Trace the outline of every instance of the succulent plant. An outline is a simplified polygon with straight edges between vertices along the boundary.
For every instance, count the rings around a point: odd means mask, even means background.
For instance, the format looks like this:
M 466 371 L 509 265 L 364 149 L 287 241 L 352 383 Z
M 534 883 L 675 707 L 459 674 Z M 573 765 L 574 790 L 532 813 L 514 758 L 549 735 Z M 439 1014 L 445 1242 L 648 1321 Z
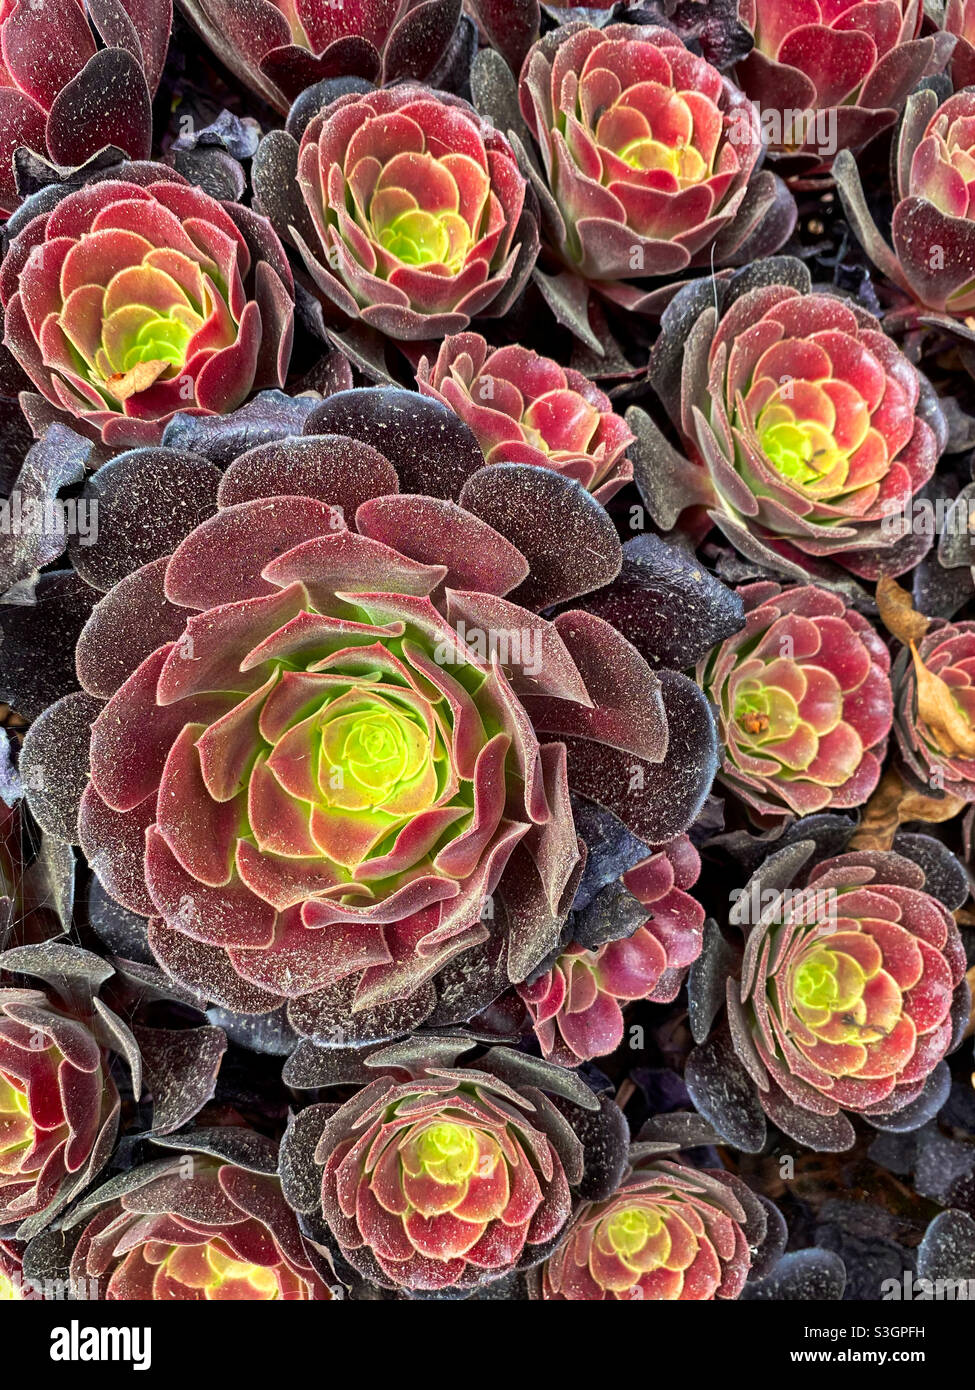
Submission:
M 84 688 L 53 704 L 29 732 L 23 759 L 33 805 L 47 827 L 81 843 L 110 896 L 149 920 L 150 948 L 169 975 L 227 1009 L 262 1015 L 287 1002 L 294 1027 L 321 1036 L 338 1026 L 365 1039 L 396 1035 L 431 1015 L 444 991 L 478 989 L 485 1004 L 533 970 L 558 940 L 582 863 L 568 789 L 604 803 L 650 844 L 682 833 L 706 794 L 713 772 L 714 732 L 703 696 L 681 675 L 656 676 L 640 653 L 601 616 L 572 606 L 550 621 L 537 611 L 602 586 L 608 603 L 623 554 L 605 511 L 577 483 L 531 465 L 486 466 L 473 435 L 447 409 L 415 394 L 374 388 L 335 395 L 308 418 L 324 433 L 248 449 L 222 473 L 178 455 L 167 468 L 185 480 L 193 505 L 141 555 L 132 553 L 128 521 L 167 480 L 166 451 L 124 455 L 95 474 L 91 488 L 119 508 L 93 577 L 106 589 L 79 636 L 76 668 Z M 456 489 L 461 501 L 398 492 L 398 475 L 378 444 L 441 485 L 463 459 L 470 476 Z M 695 741 L 693 763 L 664 735 L 668 727 Z M 579 551 L 562 545 L 573 529 Z
M 81 165 L 109 145 L 138 160 L 150 156 L 152 139 L 151 101 L 160 81 L 172 27 L 172 0 L 155 0 L 148 5 L 138 0 L 116 0 L 115 6 L 72 0 L 48 6 L 30 0 L 0 0 L 0 215 L 12 214 L 20 202 L 12 156 L 23 146 L 61 166 Z
M 330 1289 L 311 1262 L 292 1212 L 284 1201 L 276 1171 L 277 1146 L 255 1132 L 229 1127 L 180 1133 L 170 1145 L 178 1152 L 131 1169 L 90 1194 L 71 1216 L 75 1240 L 69 1271 L 72 1286 L 96 1290 L 98 1299 L 110 1301 L 304 1301 L 330 1299 Z
M 932 537 L 914 529 L 910 512 L 913 497 L 931 477 L 947 436 L 944 420 L 930 387 L 865 309 L 831 294 L 812 292 L 806 268 L 785 257 L 740 272 L 712 292 L 711 283 L 695 282 L 679 292 L 665 313 L 649 372 L 695 466 L 685 477 L 688 504 L 710 499 L 709 517 L 744 556 L 799 579 L 826 559 L 866 579 L 905 572 L 929 549 Z
M 5 343 L 41 395 L 23 392 L 20 402 L 37 435 L 53 420 L 69 420 L 87 436 L 117 448 L 157 443 L 175 413 L 226 413 L 241 405 L 255 388 L 284 384 L 292 344 L 293 282 L 284 251 L 268 223 L 241 205 L 219 202 L 165 166 L 142 163 L 117 166 L 72 192 L 69 185 L 26 204 L 11 227 L 11 242 L 0 269 L 0 297 L 5 313 Z
M 676 996 L 687 970 L 699 953 L 705 911 L 690 893 L 700 873 L 700 857 L 687 836 L 681 836 L 623 874 L 622 884 L 649 912 L 647 919 L 628 935 L 589 947 L 573 940 L 548 969 L 516 990 L 529 1012 L 544 1057 L 567 1067 L 614 1052 L 624 1035 L 624 1006 L 630 1001 L 641 999 L 667 1003 Z
M 877 1126 L 907 1131 L 920 1125 L 943 1104 L 947 1074 L 941 1062 L 960 1036 L 958 1021 L 968 1010 L 964 952 L 951 910 L 925 889 L 925 872 L 919 864 L 893 851 L 853 851 L 820 861 L 796 888 L 794 878 L 815 847 L 809 840 L 800 840 L 770 856 L 745 889 L 737 912 L 744 948 L 732 952 L 715 937 L 706 945 L 694 990 L 700 1035 L 706 1031 L 705 1019 L 724 993 L 729 1033 L 718 1030 L 689 1058 L 687 1080 L 696 1105 L 726 1136 L 730 1124 L 744 1148 L 762 1147 L 762 1111 L 787 1135 L 811 1148 L 842 1151 L 856 1139 L 848 1114 L 864 1116 Z
M 520 108 L 540 150 L 543 170 L 532 173 L 541 206 L 546 243 L 559 260 L 624 308 L 644 310 L 659 305 L 651 290 L 629 283 L 678 273 L 694 266 L 737 263 L 774 252 L 788 237 L 796 216 L 792 200 L 772 174 L 756 172 L 762 145 L 758 114 L 731 83 L 666 28 L 611 24 L 601 29 L 577 20 L 553 30 L 537 43 L 526 58 L 520 80 Z
M 446 338 L 434 362 L 421 357 L 416 379 L 421 391 L 452 409 L 473 431 L 488 463 L 523 463 L 552 468 L 567 477 L 575 478 L 605 504 L 632 476 L 632 468 L 624 452 L 634 437 L 622 418 L 614 413 L 610 398 L 582 374 L 516 345 L 494 349 L 478 334 L 466 333 Z
M 920 34 L 924 13 L 922 0 L 893 0 L 864 4 L 857 0 L 740 0 L 740 17 L 754 39 L 754 47 L 735 72 L 746 95 L 759 104 L 765 121 L 769 112 L 778 114 L 777 127 L 767 127 L 772 155 L 785 173 L 806 177 L 826 173 L 837 150 L 858 150 L 894 123 L 910 92 L 922 78 L 940 70 L 950 54 L 953 41 L 945 35 Z
M 784 1224 L 775 1210 L 754 1195 L 744 1181 L 720 1168 L 698 1168 L 681 1159 L 679 1152 L 689 1139 L 699 1147 L 716 1139 L 696 1116 L 677 1114 L 650 1121 L 630 1150 L 627 1173 L 609 1198 L 587 1204 L 578 1211 L 561 1246 L 543 1265 L 539 1282 L 540 1298 L 551 1301 L 713 1300 L 739 1298 L 760 1247 L 766 1260 L 780 1250 Z M 669 1140 L 660 1138 L 658 1129 L 674 1131 L 680 1123 L 687 1129 Z
M 0 989 L 0 1227 L 26 1241 L 48 1225 L 96 1179 L 112 1155 L 119 1129 L 121 1072 L 112 1057 L 121 1058 L 127 1071 L 126 1093 L 139 1101 L 145 1080 L 154 1100 L 153 1120 L 157 1133 L 164 1134 L 191 1119 L 211 1096 L 227 1039 L 218 1027 L 174 1030 L 131 1027 L 98 994 L 100 986 L 114 975 L 114 968 L 92 953 L 54 939 L 0 953 L 0 968 L 6 978 L 37 977 L 46 988 L 8 984 Z
M 971 0 L 947 0 L 944 15 L 944 29 L 955 37 L 955 45 L 952 53 L 950 69 L 952 80 L 956 89 L 971 85 L 975 77 L 975 6 Z
M 952 623 L 936 621 L 913 649 L 902 649 L 894 665 L 892 676 L 895 705 L 895 726 L 897 742 L 906 767 L 926 790 L 975 801 L 975 623 L 967 621 Z
M 719 778 L 761 817 L 802 816 L 828 808 L 843 809 L 864 804 L 877 786 L 893 718 L 889 650 L 867 621 L 837 594 L 812 585 L 786 589 L 765 581 L 742 588 L 747 624 L 699 665 L 697 678 L 717 709 L 724 754 Z
M 909 99 L 899 134 L 894 163 L 894 207 L 891 225 L 892 250 L 879 231 L 866 204 L 855 161 L 849 156 L 837 162 L 836 178 L 848 217 L 867 254 L 891 283 L 924 312 L 925 320 L 967 319 L 975 308 L 975 203 L 971 202 L 975 173 L 975 92 L 963 89 L 940 103 L 935 91 L 923 88 Z
M 230 0 L 181 0 L 184 11 L 218 57 L 258 95 L 284 114 L 304 90 L 322 79 L 353 76 L 386 83 L 408 77 L 423 79 L 435 68 L 451 41 L 461 10 L 460 0 L 346 0 L 339 5 L 330 0 L 256 0 L 245 7 Z
M 107 1159 L 116 1139 L 119 1114 L 119 1094 L 109 1071 L 107 1050 L 92 1032 L 92 1022 L 72 1017 L 38 990 L 3 989 L 0 993 L 0 1222 L 7 1224 L 31 1218 L 49 1207 L 71 1180 L 90 1181 Z
M 461 1295 L 542 1260 L 559 1244 L 572 1209 L 573 1191 L 583 1182 L 612 1187 L 621 1172 L 625 1146 L 620 1112 L 601 1104 L 585 1082 L 573 1074 L 501 1047 L 472 1062 L 461 1059 L 469 1044 L 450 1038 L 418 1038 L 370 1054 L 358 1092 L 338 1106 L 316 1105 L 300 1113 L 282 1146 L 286 1191 L 311 1220 L 310 1233 L 321 1217 L 326 1225 L 314 1243 L 324 1249 L 323 1241 L 359 1275 L 388 1289 Z M 324 1054 L 305 1080 L 337 1085 L 346 1075 L 333 1054 Z M 312 1159 L 319 1171 L 320 1213 L 308 1207 L 309 1180 L 305 1175 Z M 591 1153 L 594 1166 L 587 1173 L 583 1162 Z
M 427 340 L 465 329 L 473 317 L 503 315 L 523 288 L 537 254 L 537 222 L 526 200 L 526 184 L 507 140 L 460 98 L 408 82 L 381 91 L 340 95 L 308 122 L 297 150 L 291 135 L 268 136 L 270 158 L 257 161 L 254 178 L 256 194 L 283 236 L 296 244 L 308 273 L 330 308 L 398 340 Z M 296 182 L 281 188 L 282 169 L 295 160 Z
M 0 1301 L 793 1301 L 927 1297 L 927 1283 L 975 1279 L 971 1059 L 975 838 L 975 409 L 975 0 L 179 0 L 0 0 Z M 75 1323 L 79 1355 L 123 1351 L 128 1335 Z

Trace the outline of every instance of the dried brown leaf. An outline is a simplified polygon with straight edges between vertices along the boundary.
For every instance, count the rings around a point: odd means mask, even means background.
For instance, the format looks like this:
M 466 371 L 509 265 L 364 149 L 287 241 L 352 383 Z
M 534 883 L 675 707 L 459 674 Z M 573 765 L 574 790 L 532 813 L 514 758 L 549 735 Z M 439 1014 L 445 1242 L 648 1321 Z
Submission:
M 894 768 L 888 768 L 863 812 L 861 823 L 850 839 L 849 849 L 886 850 L 890 848 L 900 823 L 898 810 L 905 792 L 904 783 Z
M 878 581 L 875 596 L 880 618 L 892 635 L 905 645 L 916 643 L 928 632 L 931 620 L 915 609 L 912 596 L 892 579 L 885 576 Z
M 122 402 L 152 386 L 172 365 L 168 360 L 151 360 L 137 363 L 127 371 L 108 378 L 107 385 L 113 396 Z
M 912 641 L 910 645 L 915 670 L 917 693 L 917 717 L 924 722 L 941 751 L 948 757 L 961 755 L 967 758 L 975 757 L 975 731 L 956 702 L 950 687 L 923 664 Z
M 864 850 L 889 850 L 901 824 L 917 821 L 937 824 L 951 819 L 964 809 L 965 803 L 959 798 L 948 795 L 939 797 L 929 796 L 907 787 L 897 770 L 891 766 L 886 772 L 864 811 L 861 824 L 851 838 L 849 848 Z

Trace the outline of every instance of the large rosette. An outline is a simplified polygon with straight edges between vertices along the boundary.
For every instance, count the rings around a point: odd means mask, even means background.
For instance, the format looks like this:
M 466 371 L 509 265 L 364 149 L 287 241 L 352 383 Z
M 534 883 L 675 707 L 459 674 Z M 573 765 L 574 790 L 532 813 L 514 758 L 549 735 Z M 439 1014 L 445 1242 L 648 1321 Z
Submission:
M 120 457 L 94 475 L 90 489 L 105 500 L 103 550 L 78 551 L 78 567 L 105 591 L 79 637 L 76 668 L 83 687 L 50 707 L 28 732 L 24 755 L 37 814 L 62 836 L 79 838 L 100 881 L 115 900 L 148 919 L 151 951 L 171 976 L 232 1011 L 266 1014 L 287 1001 L 293 1026 L 324 1037 L 339 1026 L 350 1040 L 395 1035 L 442 1008 L 453 1018 L 525 978 L 558 942 L 582 864 L 568 787 L 622 816 L 645 846 L 681 834 L 702 803 L 714 771 L 714 732 L 704 699 L 690 681 L 666 670 L 660 677 L 604 617 L 575 607 L 545 619 L 537 611 L 601 588 L 592 605 L 612 604 L 623 551 L 603 508 L 576 483 L 533 465 L 486 465 L 474 438 L 450 411 L 413 393 L 376 389 L 341 393 L 314 410 L 315 433 L 249 448 L 221 475 L 194 455 L 140 451 Z M 155 551 L 133 544 L 128 521 L 147 496 L 176 480 L 187 490 L 187 510 L 161 523 Z M 376 444 L 398 456 L 404 475 L 423 469 L 440 486 L 463 464 L 459 500 L 397 492 L 397 473 Z M 688 652 L 737 624 L 731 595 L 714 584 L 718 611 L 682 639 Z M 684 581 L 669 559 L 671 593 Z

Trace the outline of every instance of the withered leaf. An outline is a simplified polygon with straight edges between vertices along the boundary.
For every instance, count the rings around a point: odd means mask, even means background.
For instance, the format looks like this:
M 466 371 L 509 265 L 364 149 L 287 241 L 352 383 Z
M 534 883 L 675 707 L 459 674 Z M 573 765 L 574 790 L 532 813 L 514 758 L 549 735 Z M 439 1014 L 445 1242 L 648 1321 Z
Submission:
M 941 751 L 947 756 L 975 757 L 975 731 L 956 702 L 950 688 L 941 678 L 930 671 L 921 660 L 913 642 L 910 643 L 916 678 L 918 718 L 924 722 Z
M 951 819 L 964 809 L 965 803 L 959 798 L 948 795 L 937 797 L 929 796 L 907 787 L 897 770 L 891 766 L 885 773 L 864 811 L 861 823 L 849 842 L 850 849 L 887 851 L 891 848 L 897 831 L 902 824 L 915 821 L 938 823 Z
M 915 610 L 911 594 L 886 575 L 878 580 L 875 595 L 880 618 L 892 635 L 905 645 L 916 643 L 927 633 L 931 620 Z
M 123 402 L 132 396 L 151 387 L 161 375 L 171 367 L 171 362 L 163 360 L 140 361 L 127 371 L 109 377 L 107 384 L 113 396 Z

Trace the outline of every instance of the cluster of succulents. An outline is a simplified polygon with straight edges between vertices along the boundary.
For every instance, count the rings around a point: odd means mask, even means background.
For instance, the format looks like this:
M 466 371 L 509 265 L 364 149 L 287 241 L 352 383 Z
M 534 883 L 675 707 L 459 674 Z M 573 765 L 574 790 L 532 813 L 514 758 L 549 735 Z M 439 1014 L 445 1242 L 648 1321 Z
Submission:
M 881 1298 L 872 1232 L 889 1266 L 959 1279 L 975 1268 L 973 1055 L 975 744 L 975 3 L 910 0 L 625 0 L 586 7 L 533 0 L 0 0 L 0 1299 L 139 1301 L 723 1301 Z

